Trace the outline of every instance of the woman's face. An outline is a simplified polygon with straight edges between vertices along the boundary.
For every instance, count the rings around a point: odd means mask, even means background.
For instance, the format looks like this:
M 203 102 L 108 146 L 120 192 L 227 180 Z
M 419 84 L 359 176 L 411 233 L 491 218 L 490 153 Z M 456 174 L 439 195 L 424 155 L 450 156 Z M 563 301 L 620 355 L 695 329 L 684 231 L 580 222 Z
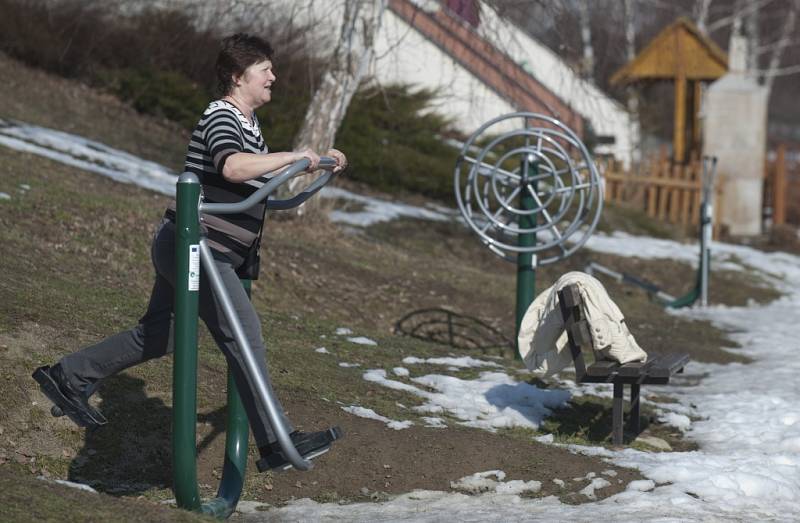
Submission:
M 261 106 L 271 100 L 271 87 L 276 79 L 276 77 L 272 70 L 272 64 L 270 60 L 265 60 L 256 63 L 248 67 L 240 77 L 235 78 L 234 94 L 242 98 L 254 108 Z

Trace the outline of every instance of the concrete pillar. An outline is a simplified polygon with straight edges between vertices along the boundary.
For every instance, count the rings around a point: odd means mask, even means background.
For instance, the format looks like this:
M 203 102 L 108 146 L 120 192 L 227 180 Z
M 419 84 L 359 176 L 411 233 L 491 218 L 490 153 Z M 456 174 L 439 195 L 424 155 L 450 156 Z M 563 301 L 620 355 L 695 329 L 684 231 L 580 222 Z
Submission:
M 761 234 L 763 179 L 766 149 L 767 100 L 768 96 L 767 90 L 745 71 L 746 41 L 741 37 L 733 37 L 731 43 L 729 73 L 710 85 L 706 92 L 703 111 L 704 154 L 718 157 L 718 177 L 722 185 L 720 221 L 732 235 L 744 236 Z

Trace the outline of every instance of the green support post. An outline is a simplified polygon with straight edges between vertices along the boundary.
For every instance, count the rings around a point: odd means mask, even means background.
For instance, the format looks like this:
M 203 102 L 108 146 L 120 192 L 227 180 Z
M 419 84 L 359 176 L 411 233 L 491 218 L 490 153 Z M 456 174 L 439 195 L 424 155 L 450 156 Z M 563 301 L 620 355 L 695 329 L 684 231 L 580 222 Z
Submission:
M 177 505 L 183 509 L 200 510 L 201 502 L 198 487 L 196 469 L 196 393 L 197 369 L 197 336 L 200 271 L 199 232 L 199 209 L 200 186 L 197 176 L 185 172 L 178 178 L 176 199 L 176 269 L 174 315 L 173 410 L 173 431 L 172 452 L 174 487 Z
M 201 511 L 220 519 L 225 519 L 233 513 L 237 504 L 243 488 L 247 461 L 249 430 L 248 419 L 231 370 L 228 366 L 227 377 L 227 414 L 225 454 L 221 480 L 216 498 L 208 501 L 202 505 Z M 249 298 L 251 294 L 251 280 L 241 280 Z
M 231 370 L 227 371 L 227 412 L 226 443 L 222 477 L 216 498 L 201 504 L 196 471 L 196 422 L 197 340 L 200 269 L 198 203 L 201 189 L 196 176 L 184 173 L 179 179 L 176 198 L 176 269 L 173 386 L 173 440 L 172 445 L 174 488 L 177 505 L 181 508 L 200 512 L 222 519 L 229 517 L 236 507 L 243 488 L 247 459 L 249 431 L 248 419 Z M 251 290 L 251 280 L 241 280 L 249 297 Z
M 535 290 L 535 255 L 530 252 L 519 252 L 517 256 L 517 282 L 516 305 L 516 330 L 515 345 L 518 337 L 524 315 L 534 298 Z M 521 171 L 522 177 L 520 182 L 523 188 L 520 193 L 519 199 L 520 209 L 524 211 L 535 209 L 535 201 L 533 197 L 526 189 L 528 176 L 536 176 L 538 172 L 538 167 L 535 161 L 523 160 Z M 519 229 L 526 229 L 533 228 L 536 224 L 536 214 L 519 215 L 518 223 Z M 536 234 L 532 233 L 518 234 L 518 247 L 530 247 L 536 245 Z M 515 355 L 515 359 L 521 359 L 518 345 Z M 529 184 L 535 189 L 536 183 Z

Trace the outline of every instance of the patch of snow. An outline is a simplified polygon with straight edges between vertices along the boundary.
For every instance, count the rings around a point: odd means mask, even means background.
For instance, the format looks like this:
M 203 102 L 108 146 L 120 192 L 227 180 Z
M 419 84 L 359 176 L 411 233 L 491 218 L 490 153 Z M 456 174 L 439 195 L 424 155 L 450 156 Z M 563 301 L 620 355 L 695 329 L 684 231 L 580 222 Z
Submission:
M 336 329 L 335 334 L 341 336 L 348 335 L 352 334 L 352 330 L 346 327 L 340 327 Z
M 346 341 L 357 344 L 371 346 L 377 346 L 377 342 L 367 337 L 360 336 L 358 337 L 348 337 Z
M 350 406 L 341 408 L 347 412 L 363 418 L 378 420 L 385 423 L 390 428 L 396 430 L 400 430 L 408 428 L 413 425 L 413 422 L 409 420 L 401 421 L 393 420 L 384 416 L 377 414 L 374 410 L 359 406 Z
M 45 481 L 53 482 L 64 486 L 97 494 L 99 492 L 92 488 L 90 485 L 70 481 L 58 479 L 47 478 L 43 476 L 37 476 L 37 480 L 38 479 Z
M 352 363 L 344 362 L 340 362 L 339 365 L 340 367 L 347 368 L 353 368 L 360 367 L 360 364 L 358 363 Z
M 541 488 L 541 482 L 533 480 L 527 482 L 520 480 L 516 480 L 504 482 L 506 475 L 502 470 L 492 470 L 491 471 L 479 472 L 462 478 L 457 481 L 451 482 L 451 488 L 458 491 L 470 494 L 477 494 L 487 492 L 493 492 L 504 495 L 517 495 L 527 492 L 538 492 Z
M 425 399 L 428 402 L 414 409 L 420 412 L 435 414 L 446 411 L 460 420 L 462 424 L 494 431 L 499 428 L 524 427 L 536 430 L 545 416 L 549 414 L 551 408 L 563 406 L 570 397 L 566 391 L 540 389 L 530 384 L 518 382 L 504 373 L 496 372 L 483 372 L 476 380 L 463 380 L 452 376 L 430 375 L 411 379 L 426 388 L 424 389 L 386 378 L 386 370 L 374 369 L 364 373 L 364 379 L 394 389 L 410 392 Z M 431 392 L 427 389 L 432 389 L 437 392 Z
M 133 184 L 173 197 L 178 176 L 160 164 L 148 161 L 98 142 L 86 139 L 79 136 L 42 127 L 0 119 L 0 144 L 10 148 L 48 158 L 61 163 L 106 176 L 118 182 Z
M 330 353 L 325 347 L 321 347 L 316 349 L 315 348 L 315 352 L 323 354 L 330 354 Z
M 435 221 L 447 221 L 453 219 L 456 215 L 456 210 L 451 210 L 447 213 L 440 207 L 434 210 L 420 207 L 357 194 L 348 191 L 338 187 L 326 187 L 320 193 L 321 197 L 346 199 L 363 205 L 364 209 L 354 212 L 349 212 L 334 210 L 328 214 L 331 221 L 359 227 L 366 227 L 378 223 L 403 217 Z
M 410 374 L 409 370 L 403 367 L 395 367 L 391 370 L 396 376 L 401 377 L 406 377 L 410 375 Z
M 588 498 L 593 500 L 596 499 L 595 491 L 609 486 L 612 484 L 609 481 L 603 478 L 595 478 L 586 487 L 579 491 L 579 493 L 584 495 Z
M 691 424 L 691 420 L 685 415 L 679 414 L 673 412 L 669 412 L 659 416 L 659 421 L 661 422 L 677 428 L 684 432 L 690 429 Z
M 449 366 L 457 368 L 486 367 L 502 367 L 496 363 L 472 358 L 467 356 L 458 358 L 452 357 L 426 358 L 420 358 L 411 356 L 403 359 L 402 362 L 407 365 L 416 364 L 427 364 Z
M 627 485 L 626 490 L 630 491 L 634 491 L 645 492 L 652 491 L 656 486 L 654 481 L 650 480 L 634 480 Z
M 424 426 L 430 428 L 447 428 L 447 424 L 442 418 L 436 417 L 422 417 L 422 419 L 425 424 Z
M 11 196 L 7 193 L 3 192 L 0 192 L 0 200 L 11 200 Z

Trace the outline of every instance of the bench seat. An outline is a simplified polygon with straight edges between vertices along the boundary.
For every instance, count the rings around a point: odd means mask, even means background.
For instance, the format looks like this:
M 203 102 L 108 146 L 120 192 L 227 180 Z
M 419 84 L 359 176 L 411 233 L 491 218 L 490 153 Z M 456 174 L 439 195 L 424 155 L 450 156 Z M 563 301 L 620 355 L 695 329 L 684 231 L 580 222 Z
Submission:
M 636 435 L 640 432 L 639 397 L 641 384 L 668 384 L 672 376 L 683 372 L 685 366 L 690 360 L 688 354 L 679 353 L 659 354 L 648 354 L 647 362 L 634 362 L 623 364 L 607 359 L 598 351 L 594 350 L 589 332 L 589 326 L 581 308 L 582 298 L 576 285 L 568 285 L 559 291 L 559 303 L 568 338 L 569 347 L 575 367 L 577 383 L 610 383 L 614 385 L 614 395 L 612 411 L 612 440 L 614 445 L 623 445 L 623 402 L 624 386 L 628 384 L 631 388 L 629 422 L 629 430 Z M 593 354 L 595 360 L 587 366 L 581 349 L 588 346 Z

